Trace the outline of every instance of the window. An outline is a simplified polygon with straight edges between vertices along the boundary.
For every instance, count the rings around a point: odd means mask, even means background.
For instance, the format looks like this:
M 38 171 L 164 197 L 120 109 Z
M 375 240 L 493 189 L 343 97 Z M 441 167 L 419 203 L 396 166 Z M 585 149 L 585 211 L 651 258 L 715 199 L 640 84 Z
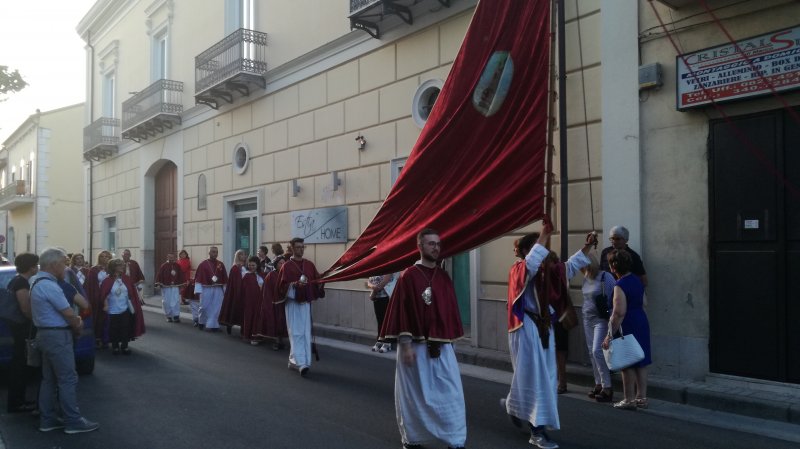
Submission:
M 152 44 L 152 80 L 155 81 L 162 79 L 168 79 L 168 73 L 167 69 L 168 65 L 168 41 L 167 30 L 165 29 L 154 36 Z
M 407 158 L 399 158 L 395 159 L 390 160 L 391 179 L 391 183 L 393 187 L 402 170 L 406 162 Z
M 104 223 L 105 227 L 104 231 L 105 239 L 104 245 L 105 249 L 111 252 L 112 254 L 116 252 L 117 242 L 117 230 L 116 217 L 106 217 Z
M 420 128 L 424 127 L 436 101 L 443 85 L 443 81 L 438 79 L 432 79 L 424 82 L 418 87 L 412 101 L 412 116 L 414 121 Z
M 116 117 L 115 111 L 116 97 L 116 81 L 114 72 L 111 72 L 104 75 L 102 91 L 102 111 L 103 117 L 113 118 Z
M 244 174 L 247 168 L 249 161 L 249 149 L 247 145 L 243 143 L 240 143 L 235 146 L 233 154 L 232 162 L 234 171 L 240 175 Z
M 255 5 L 253 0 L 225 0 L 225 35 L 228 35 L 240 28 L 255 29 Z

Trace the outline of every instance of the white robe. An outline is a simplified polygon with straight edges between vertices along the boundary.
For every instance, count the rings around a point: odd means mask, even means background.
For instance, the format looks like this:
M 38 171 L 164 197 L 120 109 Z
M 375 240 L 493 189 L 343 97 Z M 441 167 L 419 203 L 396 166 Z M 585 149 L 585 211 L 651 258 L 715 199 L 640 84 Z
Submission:
M 442 344 L 440 358 L 430 359 L 425 343 L 411 343 L 416 355 L 416 363 L 409 367 L 402 362 L 402 350 L 397 350 L 397 362 L 395 384 L 395 395 L 396 415 L 403 444 L 426 444 L 441 441 L 452 447 L 461 447 L 465 445 L 466 437 L 466 418 L 464 397 L 459 368 L 452 344 Z
M 198 320 L 199 324 L 203 325 L 207 328 L 212 329 L 219 329 L 219 324 L 218 319 L 224 295 L 224 290 L 222 286 L 202 286 L 196 283 L 195 288 L 195 292 L 201 294 L 199 307 Z
M 180 294 L 181 287 L 175 286 L 161 286 L 162 300 L 162 304 L 165 316 L 169 318 L 180 316 L 180 302 L 181 292 Z
M 290 350 L 289 359 L 290 367 L 300 369 L 311 366 L 311 305 L 309 302 L 303 303 L 298 303 L 292 299 L 287 299 L 285 303 L 285 312 L 288 331 L 290 342 Z

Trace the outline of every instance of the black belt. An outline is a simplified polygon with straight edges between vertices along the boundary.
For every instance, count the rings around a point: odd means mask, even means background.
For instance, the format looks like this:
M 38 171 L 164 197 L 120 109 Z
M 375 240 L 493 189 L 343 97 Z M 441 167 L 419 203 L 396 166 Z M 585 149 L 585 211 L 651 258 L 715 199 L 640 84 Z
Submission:
M 37 327 L 38 330 L 69 330 L 72 328 L 69 326 L 65 326 L 61 327 Z

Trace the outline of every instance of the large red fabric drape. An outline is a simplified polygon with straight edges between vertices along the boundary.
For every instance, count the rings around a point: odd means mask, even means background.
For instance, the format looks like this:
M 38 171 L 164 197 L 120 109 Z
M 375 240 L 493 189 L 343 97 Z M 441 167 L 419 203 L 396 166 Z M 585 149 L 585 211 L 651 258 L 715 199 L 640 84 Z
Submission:
M 325 282 L 340 281 L 399 271 L 411 265 L 418 256 L 415 236 L 424 226 L 437 229 L 443 242 L 442 258 L 473 248 L 542 217 L 544 210 L 544 179 L 547 129 L 550 4 L 549 0 L 483 0 L 477 7 L 464 41 L 432 112 L 395 185 L 373 220 L 354 243 L 325 274 Z

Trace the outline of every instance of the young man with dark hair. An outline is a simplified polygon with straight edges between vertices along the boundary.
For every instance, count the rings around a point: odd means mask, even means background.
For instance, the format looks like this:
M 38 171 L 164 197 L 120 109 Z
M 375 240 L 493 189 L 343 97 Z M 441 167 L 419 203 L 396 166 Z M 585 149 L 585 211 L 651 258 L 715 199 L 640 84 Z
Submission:
M 314 264 L 303 257 L 305 248 L 304 239 L 300 238 L 293 238 L 290 242 L 292 256 L 280 269 L 278 281 L 278 297 L 281 301 L 285 301 L 286 319 L 290 342 L 289 368 L 298 370 L 301 376 L 306 376 L 311 366 L 312 338 L 311 302 L 325 296 L 324 285 L 319 282 L 320 276 Z
M 459 369 L 452 343 L 464 335 L 453 283 L 446 271 L 437 266 L 441 249 L 441 243 L 438 232 L 428 227 L 418 234 L 417 239 L 420 260 L 400 275 L 389 303 L 380 334 L 382 340 L 395 340 L 399 342 L 397 360 L 395 389 L 396 415 L 403 445 L 405 449 L 420 449 L 422 445 L 439 441 L 446 443 L 451 448 L 463 448 L 466 440 L 465 404 Z

